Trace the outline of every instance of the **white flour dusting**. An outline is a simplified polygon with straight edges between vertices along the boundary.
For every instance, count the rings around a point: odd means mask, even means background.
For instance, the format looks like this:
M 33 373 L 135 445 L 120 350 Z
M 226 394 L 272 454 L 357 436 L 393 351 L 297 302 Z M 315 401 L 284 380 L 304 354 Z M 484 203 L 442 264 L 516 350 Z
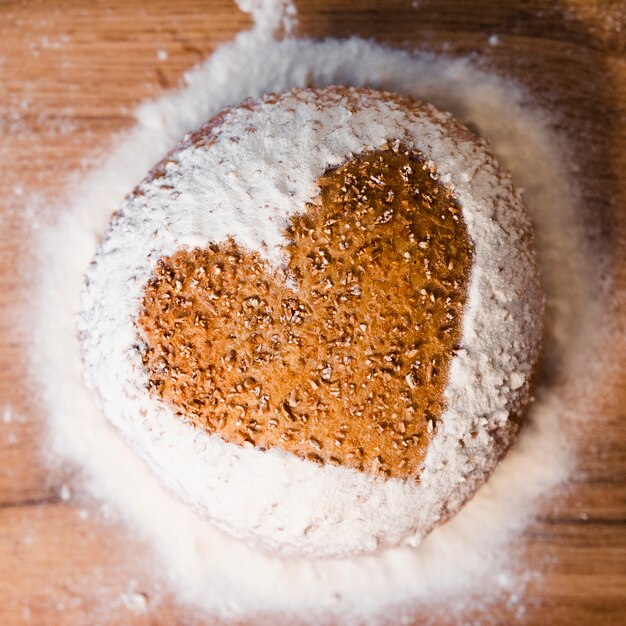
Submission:
M 326 612 L 339 611 L 356 619 L 376 619 L 394 606 L 458 604 L 479 590 L 484 605 L 488 595 L 505 593 L 515 600 L 521 583 L 509 546 L 531 520 L 539 499 L 567 477 L 570 458 L 566 432 L 574 427 L 578 408 L 568 406 L 564 400 L 578 384 L 577 365 L 586 353 L 584 328 L 589 328 L 588 265 L 575 220 L 577 196 L 563 164 L 567 160 L 545 117 L 524 105 L 520 89 L 461 60 L 449 60 L 422 53 L 411 54 L 387 49 L 359 39 L 317 42 L 287 38 L 279 43 L 270 36 L 276 26 L 289 29 L 275 3 L 253 3 L 258 28 L 240 35 L 187 75 L 184 87 L 138 110 L 138 124 L 95 171 L 68 192 L 68 204 L 55 226 L 41 230 L 41 281 L 35 290 L 33 368 L 49 418 L 52 443 L 58 455 L 84 467 L 89 493 L 117 508 L 128 522 L 154 544 L 155 555 L 180 598 L 217 615 L 240 618 L 259 612 L 283 611 L 318 622 Z M 432 533 L 418 549 L 398 548 L 377 555 L 351 559 L 314 561 L 271 558 L 222 535 L 168 494 L 107 423 L 84 386 L 75 323 L 84 270 L 92 258 L 105 225 L 126 194 L 180 137 L 226 106 L 250 96 L 307 84 L 343 84 L 372 86 L 408 94 L 449 111 L 489 140 L 500 161 L 512 171 L 517 186 L 526 189 L 525 204 L 535 224 L 542 279 L 548 300 L 545 360 L 551 375 L 548 382 L 539 385 L 537 402 L 518 442 L 487 483 L 452 521 Z

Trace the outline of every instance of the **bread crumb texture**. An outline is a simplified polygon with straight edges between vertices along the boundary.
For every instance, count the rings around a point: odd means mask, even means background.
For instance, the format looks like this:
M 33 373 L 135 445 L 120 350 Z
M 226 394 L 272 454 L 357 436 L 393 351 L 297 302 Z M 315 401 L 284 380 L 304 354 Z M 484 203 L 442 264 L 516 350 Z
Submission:
M 317 182 L 321 194 L 291 218 L 284 234 L 284 266 L 279 268 L 230 239 L 201 248 L 181 248 L 172 255 L 161 257 L 145 289 L 138 319 L 142 337 L 141 350 L 150 390 L 174 408 L 179 416 L 232 444 L 251 444 L 261 450 L 276 448 L 316 462 L 341 465 L 385 477 L 418 478 L 429 445 L 445 407 L 444 396 L 450 361 L 459 342 L 473 252 L 460 207 L 421 153 L 395 144 L 355 156 L 339 167 L 329 169 Z

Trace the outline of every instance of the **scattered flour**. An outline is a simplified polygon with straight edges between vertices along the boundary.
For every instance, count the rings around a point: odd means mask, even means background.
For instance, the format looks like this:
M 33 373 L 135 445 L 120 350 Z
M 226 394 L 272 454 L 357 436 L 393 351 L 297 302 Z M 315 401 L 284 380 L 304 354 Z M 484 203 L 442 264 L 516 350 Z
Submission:
M 13 420 L 13 413 L 11 407 L 5 407 L 4 411 L 3 412 L 3 419 L 2 421 L 6 424 L 10 424 Z
M 59 490 L 59 496 L 63 502 L 69 502 L 72 497 L 72 495 L 71 488 L 66 484 L 62 484 Z
M 320 622 L 326 614 L 341 610 L 342 622 L 375 620 L 394 606 L 447 605 L 452 609 L 478 591 L 483 605 L 491 594 L 504 594 L 517 603 L 521 581 L 509 546 L 532 519 L 539 500 L 567 477 L 571 459 L 567 433 L 574 429 L 580 409 L 571 393 L 578 386 L 577 365 L 587 353 L 586 339 L 592 313 L 587 292 L 591 272 L 576 222 L 577 191 L 566 171 L 567 153 L 550 129 L 550 121 L 524 103 L 524 92 L 510 83 L 477 68 L 465 60 L 448 60 L 428 54 L 395 51 L 355 38 L 343 41 L 274 40 L 271 35 L 278 26 L 288 32 L 295 17 L 293 10 L 278 12 L 283 3 L 245 2 L 258 24 L 251 32 L 242 33 L 186 76 L 184 87 L 138 109 L 138 123 L 95 171 L 68 192 L 68 204 L 54 224 L 40 231 L 41 264 L 33 309 L 33 371 L 49 416 L 51 442 L 58 455 L 84 467 L 89 493 L 115 507 L 130 525 L 153 543 L 157 559 L 181 599 L 216 615 L 235 618 L 278 611 Z M 500 161 L 511 170 L 517 187 L 525 188 L 525 205 L 534 222 L 543 284 L 547 297 L 545 367 L 550 374 L 538 388 L 537 401 L 518 442 L 482 489 L 449 523 L 433 532 L 418 549 L 396 548 L 376 555 L 340 560 L 288 560 L 272 558 L 224 536 L 169 495 L 109 425 L 84 387 L 75 322 L 84 271 L 93 256 L 100 236 L 113 211 L 152 165 L 183 136 L 227 105 L 270 91 L 309 84 L 343 84 L 374 86 L 411 95 L 450 112 L 488 139 Z

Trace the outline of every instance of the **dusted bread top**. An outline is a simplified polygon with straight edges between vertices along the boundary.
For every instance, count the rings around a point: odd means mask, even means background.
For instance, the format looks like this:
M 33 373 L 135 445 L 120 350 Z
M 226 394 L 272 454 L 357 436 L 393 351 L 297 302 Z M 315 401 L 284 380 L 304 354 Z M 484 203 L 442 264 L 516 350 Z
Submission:
M 508 175 L 499 168 L 483 144 L 449 116 L 406 98 L 372 90 L 337 87 L 299 90 L 247 102 L 227 110 L 184 141 L 131 194 L 113 220 L 88 274 L 79 323 L 87 378 L 99 397 L 106 415 L 167 486 L 232 535 L 283 553 L 316 556 L 346 555 L 419 540 L 440 521 L 450 516 L 482 483 L 510 443 L 527 406 L 540 349 L 542 301 L 531 244 L 530 225 Z

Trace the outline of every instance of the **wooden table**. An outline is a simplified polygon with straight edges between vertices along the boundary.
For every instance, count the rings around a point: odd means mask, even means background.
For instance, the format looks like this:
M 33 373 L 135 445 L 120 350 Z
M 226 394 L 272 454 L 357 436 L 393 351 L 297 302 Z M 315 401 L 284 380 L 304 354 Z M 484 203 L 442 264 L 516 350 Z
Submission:
M 28 251 L 29 195 L 34 191 L 53 196 L 74 173 L 88 166 L 109 142 L 112 134 L 133 124 L 132 107 L 176 85 L 183 71 L 207 56 L 219 44 L 250 25 L 250 19 L 227 1 L 142 2 L 69 0 L 21 2 L 0 2 L 0 169 L 2 173 L 0 269 L 0 611 L 0 624 L 201 624 L 213 622 L 180 605 L 140 563 L 146 547 L 119 524 L 100 522 L 101 514 L 87 513 L 74 500 L 67 504 L 63 484 L 70 483 L 74 467 L 50 476 L 41 463 L 43 418 L 27 385 L 24 337 L 14 331 L 25 297 L 18 272 Z M 626 5 L 623 1 L 456 0 L 382 1 L 317 0 L 301 4 L 299 33 L 317 37 L 357 34 L 398 45 L 419 46 L 453 55 L 472 53 L 527 85 L 536 99 L 553 111 L 562 130 L 570 133 L 579 161 L 589 237 L 597 253 L 613 264 L 613 298 L 605 304 L 614 311 L 613 351 L 606 355 L 606 384 L 598 393 L 576 476 L 559 497 L 546 504 L 539 521 L 528 529 L 520 544 L 530 561 L 543 563 L 544 576 L 527 590 L 526 616 L 514 618 L 504 605 L 480 620 L 496 624 L 579 625 L 626 624 L 626 358 L 624 289 L 626 280 Z M 487 42 L 496 33 L 498 46 Z

